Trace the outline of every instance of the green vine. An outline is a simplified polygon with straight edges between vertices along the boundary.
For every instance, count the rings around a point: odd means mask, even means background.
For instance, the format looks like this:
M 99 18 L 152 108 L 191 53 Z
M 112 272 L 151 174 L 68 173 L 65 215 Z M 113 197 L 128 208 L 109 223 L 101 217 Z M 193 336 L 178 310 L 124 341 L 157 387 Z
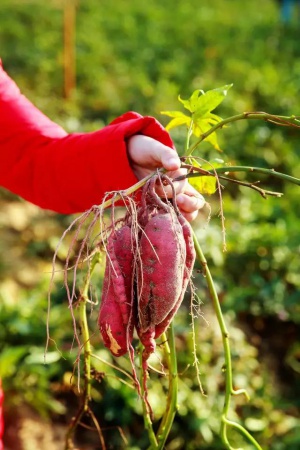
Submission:
M 106 449 L 105 442 L 100 427 L 89 406 L 91 398 L 91 361 L 92 351 L 90 341 L 90 337 L 88 324 L 86 306 L 89 301 L 89 293 L 91 278 L 96 266 L 100 260 L 98 251 L 93 256 L 90 262 L 84 284 L 79 301 L 79 322 L 82 336 L 83 360 L 84 358 L 83 371 L 84 383 L 83 392 L 81 396 L 81 405 L 75 417 L 73 417 L 67 432 L 65 442 L 65 450 L 74 449 L 72 438 L 84 414 L 89 414 L 93 421 L 98 432 L 102 450 Z
M 144 387 L 145 386 L 143 378 L 147 376 L 147 372 L 146 374 L 142 369 L 141 372 L 141 383 L 140 381 L 142 398 L 143 415 L 145 428 L 147 431 L 150 444 L 150 449 L 156 449 L 158 444 L 157 437 L 153 429 L 153 425 L 152 420 L 151 413 L 149 409 L 148 405 L 145 399 L 145 395 L 147 394 Z M 140 367 L 144 366 L 143 365 L 143 348 L 142 344 L 139 345 Z
M 215 177 L 217 174 L 237 172 L 254 173 L 259 173 L 275 177 L 292 183 L 300 186 L 300 179 L 291 176 L 271 169 L 258 167 L 246 166 L 227 166 L 215 168 L 213 172 L 209 170 L 201 169 L 203 168 L 192 167 L 191 165 L 187 165 L 187 167 L 191 168 L 196 172 L 189 173 L 183 176 L 180 176 L 175 179 L 175 181 L 179 181 L 185 178 L 193 178 L 199 176 L 211 176 Z M 274 194 L 276 196 L 281 196 L 281 193 L 274 193 L 270 192 L 270 194 Z M 228 181 L 234 182 L 236 181 L 229 178 L 225 178 Z M 221 175 L 219 179 L 225 179 Z M 270 191 L 266 191 L 267 193 Z
M 160 337 L 164 343 L 164 352 L 167 363 L 168 371 L 169 382 L 169 386 L 166 407 L 165 413 L 160 424 L 157 434 L 158 443 L 157 450 L 162 450 L 170 432 L 176 413 L 178 409 L 177 401 L 178 383 L 177 360 L 175 342 L 173 323 L 171 323 L 168 330 L 168 341 L 165 333 Z

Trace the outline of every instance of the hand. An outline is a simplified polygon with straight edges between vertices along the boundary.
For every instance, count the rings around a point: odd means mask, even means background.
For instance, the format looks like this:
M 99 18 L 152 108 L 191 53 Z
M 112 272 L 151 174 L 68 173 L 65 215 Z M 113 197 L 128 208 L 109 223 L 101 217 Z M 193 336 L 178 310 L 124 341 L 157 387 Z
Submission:
M 135 135 L 128 140 L 128 155 L 131 166 L 134 173 L 138 179 L 142 179 L 157 169 L 162 167 L 168 171 L 167 174 L 170 178 L 175 178 L 186 173 L 186 169 L 180 169 L 181 162 L 176 151 L 149 137 L 142 135 Z M 190 222 L 196 218 L 199 211 L 206 203 L 202 195 L 197 192 L 185 179 L 178 182 L 174 182 L 175 193 L 177 194 L 176 199 L 178 207 L 181 212 L 185 217 Z M 170 187 L 166 187 L 165 191 L 170 198 L 172 196 Z M 164 195 L 162 191 L 158 186 L 158 195 Z

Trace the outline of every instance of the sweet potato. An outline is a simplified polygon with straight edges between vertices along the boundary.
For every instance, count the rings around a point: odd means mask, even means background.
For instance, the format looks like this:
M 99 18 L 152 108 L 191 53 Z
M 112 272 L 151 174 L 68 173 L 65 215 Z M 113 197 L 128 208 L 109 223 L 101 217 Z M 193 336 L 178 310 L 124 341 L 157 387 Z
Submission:
M 114 355 L 119 356 L 124 354 L 129 350 L 133 352 L 131 345 L 134 326 L 144 347 L 142 362 L 144 373 L 147 369 L 147 359 L 155 350 L 155 341 L 168 327 L 183 300 L 186 289 L 190 279 L 195 259 L 195 253 L 190 225 L 179 212 L 177 208 L 168 201 L 162 201 L 155 192 L 155 184 L 158 178 L 154 176 L 144 187 L 140 206 L 135 219 L 138 223 L 133 223 L 133 217 L 126 221 L 126 225 L 117 230 L 112 231 L 107 244 L 107 256 L 101 306 L 99 316 L 99 325 L 104 342 Z M 173 190 L 174 204 L 176 206 L 176 198 L 172 183 L 165 175 L 159 181 L 169 183 Z M 140 232 L 133 240 L 132 227 Z
M 132 330 L 128 329 L 128 324 L 123 323 L 122 316 L 119 305 L 114 298 L 114 293 L 112 289 L 108 291 L 108 295 L 109 301 L 105 302 L 101 305 L 99 319 L 99 325 L 104 344 L 111 352 L 114 356 L 121 356 L 127 353 L 128 349 L 128 341 L 131 341 Z
M 140 242 L 141 265 L 138 270 L 137 278 L 138 290 L 138 320 L 136 327 L 139 338 L 144 346 L 143 359 L 143 369 L 147 369 L 147 359 L 155 350 L 155 340 L 168 328 L 182 301 L 191 276 L 195 258 L 195 252 L 191 227 L 187 221 L 180 213 L 178 209 L 169 202 L 162 201 L 155 192 L 155 177 L 144 187 L 140 217 L 142 218 L 141 225 L 144 229 Z M 163 176 L 161 181 L 169 183 L 173 191 L 174 204 L 176 205 L 176 196 L 171 182 L 167 177 Z
M 108 239 L 107 248 L 106 266 L 105 270 L 102 294 L 102 299 L 99 313 L 98 322 L 105 346 L 116 356 L 120 356 L 126 353 L 132 340 L 133 328 L 132 297 L 133 255 L 131 232 L 129 225 L 125 225 L 117 231 L 112 232 Z
M 155 327 L 155 339 L 159 338 L 162 333 L 168 328 L 182 302 L 185 293 L 192 274 L 193 267 L 195 262 L 196 255 L 194 246 L 193 242 L 192 231 L 191 227 L 187 220 L 180 213 L 178 219 L 182 227 L 183 236 L 185 241 L 186 251 L 186 256 L 184 274 L 182 288 L 181 293 L 173 309 L 169 313 L 164 320 Z
M 150 219 L 145 227 L 139 244 L 141 259 L 141 264 L 138 269 L 137 284 L 138 312 L 139 324 L 141 331 L 144 332 L 162 322 L 175 306 L 182 291 L 184 273 L 185 269 L 186 251 L 182 228 L 174 211 L 171 208 L 169 213 L 164 213 L 155 215 Z
M 186 287 L 191 276 L 195 261 L 196 257 L 196 254 L 193 239 L 192 229 L 190 224 L 189 223 L 181 213 L 178 217 L 178 219 L 181 225 L 186 248 L 185 274 L 184 278 L 185 282 L 185 287 Z

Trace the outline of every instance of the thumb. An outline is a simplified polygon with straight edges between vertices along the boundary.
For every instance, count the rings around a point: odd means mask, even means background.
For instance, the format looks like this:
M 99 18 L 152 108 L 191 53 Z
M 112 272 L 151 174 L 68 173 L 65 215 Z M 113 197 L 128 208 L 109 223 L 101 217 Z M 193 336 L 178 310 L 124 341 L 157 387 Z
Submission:
M 161 152 L 160 158 L 162 166 L 162 167 L 168 171 L 172 171 L 177 170 L 181 167 L 181 162 L 177 153 L 176 150 L 172 149 L 169 147 L 164 146 L 163 150 Z

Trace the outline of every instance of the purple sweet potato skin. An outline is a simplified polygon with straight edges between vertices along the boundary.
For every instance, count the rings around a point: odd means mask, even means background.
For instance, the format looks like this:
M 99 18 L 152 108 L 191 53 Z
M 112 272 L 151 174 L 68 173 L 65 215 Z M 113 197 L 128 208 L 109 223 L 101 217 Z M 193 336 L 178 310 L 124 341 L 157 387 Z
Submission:
M 182 227 L 182 231 L 185 243 L 186 249 L 186 254 L 185 267 L 183 279 L 181 293 L 174 307 L 162 322 L 156 325 L 155 330 L 155 339 L 159 338 L 163 332 L 167 329 L 174 317 L 183 300 L 187 287 L 191 277 L 196 257 L 196 254 L 193 242 L 192 229 L 188 221 L 181 214 L 178 219 Z
M 106 263 L 102 293 L 102 299 L 99 313 L 98 322 L 99 327 L 105 346 L 116 356 L 124 355 L 127 351 L 132 340 L 133 330 L 132 297 L 133 255 L 131 239 L 131 230 L 129 226 L 125 225 L 120 229 L 112 232 L 108 239 Z
M 119 299 L 119 302 L 122 313 L 124 323 L 128 323 L 131 314 L 132 298 L 132 291 L 133 287 L 132 283 L 133 275 L 133 263 L 134 251 L 132 238 L 131 229 L 128 225 L 124 225 L 123 227 L 115 232 L 114 241 L 114 250 L 116 259 L 118 263 L 121 274 L 122 282 L 122 290 L 124 282 L 125 296 L 121 296 Z
M 113 300 L 103 303 L 103 306 L 101 306 L 99 317 L 99 326 L 103 341 L 105 346 L 110 350 L 113 355 L 117 356 L 121 356 L 127 353 L 128 349 L 128 340 L 130 340 L 130 330 L 128 329 L 129 334 L 127 338 L 127 326 L 123 323 L 122 316 L 119 305 L 110 294 L 115 292 L 108 291 L 108 298 Z
M 163 321 L 173 309 L 177 303 L 182 291 L 182 282 L 185 270 L 186 250 L 181 224 L 179 222 L 175 213 L 162 213 L 151 217 L 144 229 L 139 245 L 140 246 L 141 264 L 138 271 L 138 286 L 137 290 L 139 325 L 142 333 L 154 327 Z

